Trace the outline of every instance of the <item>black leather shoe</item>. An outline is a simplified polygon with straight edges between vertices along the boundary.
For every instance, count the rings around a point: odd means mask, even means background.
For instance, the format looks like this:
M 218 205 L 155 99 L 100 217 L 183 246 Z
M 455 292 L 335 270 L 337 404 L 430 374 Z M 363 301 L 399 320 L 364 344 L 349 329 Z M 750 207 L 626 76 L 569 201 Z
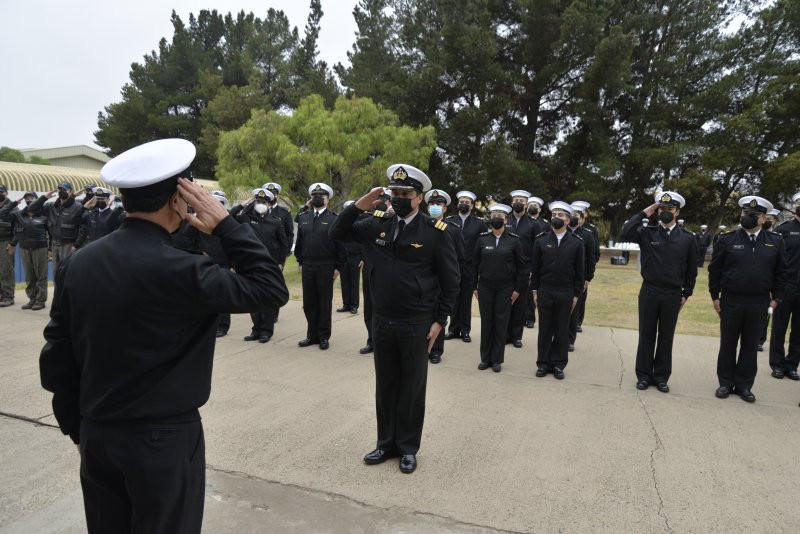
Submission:
M 447 340 L 458 338 L 462 337 L 461 336 L 452 332 L 448 331 L 444 336 L 444 339 Z
M 759 352 L 763 352 L 764 348 L 763 349 L 763 344 L 759 344 L 757 347 L 757 351 Z
M 772 377 L 778 379 L 783 379 L 785 375 L 784 371 L 780 369 L 774 369 L 771 374 Z
M 469 343 L 472 341 L 470 335 L 468 334 L 464 334 L 462 337 L 462 341 L 465 343 Z
M 437 364 L 441 362 L 441 354 L 438 354 L 434 353 L 429 356 L 430 362 L 434 364 Z
M 258 338 L 259 343 L 266 343 L 270 341 L 271 337 L 267 335 L 263 335 Z
M 0 307 L 8 307 L 13 305 L 14 304 L 14 300 L 12 299 L 2 299 L 4 300 L 0 300 Z
M 329 341 L 327 340 L 320 340 L 319 345 L 319 349 L 322 350 L 327 350 L 329 347 Z
M 490 366 L 488 363 L 482 362 L 478 364 L 478 370 L 485 370 L 489 368 Z
M 397 457 L 398 456 L 397 452 L 393 451 L 388 451 L 377 448 L 364 456 L 363 460 L 365 464 L 370 465 L 375 465 L 380 464 L 391 458 Z
M 563 370 L 557 367 L 555 367 L 553 371 L 554 377 L 559 380 L 563 380 L 565 377 Z
M 33 302 L 32 300 L 27 303 L 22 305 L 21 308 L 22 309 L 31 309 L 34 304 L 34 300 Z
M 219 338 L 224 337 L 227 335 L 227 331 L 219 330 L 217 330 L 216 333 L 216 337 Z
M 581 333 L 583 332 L 582 328 L 579 324 L 576 328 L 576 332 Z
M 368 344 L 360 349 L 359 352 L 361 354 L 367 354 L 372 353 L 374 349 L 372 345 Z
M 722 399 L 727 398 L 731 392 L 731 389 L 727 387 L 723 386 L 720 386 L 715 392 L 715 396 Z
M 255 341 L 259 340 L 260 336 L 257 334 L 252 334 L 251 332 L 251 334 L 244 337 L 243 340 L 246 341 Z
M 417 463 L 415 455 L 411 454 L 407 454 L 402 456 L 399 463 L 400 471 L 407 474 L 413 473 L 417 467 Z
M 492 367 L 493 372 L 497 373 L 501 372 L 501 364 L 497 363 L 498 364 L 493 364 Z
M 547 374 L 547 370 L 543 368 L 539 367 L 541 368 L 538 368 L 535 374 L 536 377 L 545 377 Z
M 320 342 L 316 341 L 307 338 L 298 342 L 298 346 L 303 347 L 307 347 L 318 343 Z
M 36 311 L 41 310 L 45 308 L 45 304 L 43 302 L 37 301 L 32 305 L 30 309 L 33 311 Z
M 755 402 L 756 398 L 749 389 L 740 389 L 736 388 L 735 392 L 745 401 L 751 403 Z
M 341 307 L 336 309 L 335 311 L 339 313 L 352 311 L 351 310 L 351 308 L 347 306 L 343 306 Z
M 513 342 L 513 346 L 516 348 L 522 348 L 522 341 L 520 340 L 514 340 Z
M 795 370 L 790 370 L 786 371 L 786 376 L 792 380 L 796 381 L 800 380 L 800 374 Z
M 647 390 L 649 386 L 649 382 L 646 380 L 639 380 L 636 384 L 636 388 L 640 390 Z
M 350 313 L 353 314 L 357 314 L 358 312 L 358 307 L 353 307 L 350 309 Z
M 568 347 L 568 352 L 574 352 L 575 348 L 574 344 L 569 344 Z
M 658 383 L 656 386 L 658 390 L 659 391 L 663 393 L 668 393 L 669 391 L 669 386 L 665 383 L 661 382 L 663 383 Z
M 525 327 L 530 329 L 534 328 L 534 322 L 530 320 L 525 322 Z

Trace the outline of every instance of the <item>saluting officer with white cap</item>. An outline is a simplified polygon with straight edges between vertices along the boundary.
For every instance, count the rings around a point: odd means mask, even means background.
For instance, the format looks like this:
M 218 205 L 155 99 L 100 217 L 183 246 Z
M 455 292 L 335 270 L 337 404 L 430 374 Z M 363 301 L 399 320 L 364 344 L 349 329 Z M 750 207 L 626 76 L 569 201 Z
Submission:
M 303 294 L 303 309 L 307 322 L 306 337 L 297 343 L 301 348 L 317 344 L 321 350 L 328 350 L 332 328 L 332 302 L 334 281 L 346 264 L 346 252 L 343 244 L 330 238 L 329 230 L 338 216 L 327 208 L 334 189 L 325 183 L 315 182 L 308 187 L 311 209 L 298 215 L 298 228 L 294 254 L 301 269 Z
M 769 306 L 775 309 L 785 293 L 786 264 L 784 239 L 775 233 L 762 230 L 766 215 L 773 207 L 771 203 L 762 197 L 747 195 L 738 200 L 742 209 L 740 221 L 741 228 L 721 235 L 714 248 L 709 269 L 709 289 L 714 306 L 721 319 L 720 334 L 720 346 L 717 365 L 719 387 L 716 392 L 716 397 L 725 398 L 731 393 L 737 394 L 748 403 L 756 401 L 752 389 L 757 369 L 756 361 L 757 347 L 763 316 Z M 741 346 L 737 360 L 737 347 L 741 342 Z
M 487 230 L 486 222 L 475 216 L 474 210 L 477 197 L 473 192 L 466 190 L 456 192 L 458 213 L 445 219 L 448 223 L 452 223 L 460 227 L 467 257 L 471 257 L 480 234 Z M 474 266 L 470 265 L 468 269 L 469 275 L 461 278 L 459 293 L 444 339 L 446 340 L 459 338 L 466 343 L 471 342 L 471 316 L 473 293 Z
M 672 347 L 675 329 L 679 313 L 687 299 L 692 295 L 697 275 L 697 247 L 693 234 L 677 226 L 676 219 L 687 202 L 683 196 L 674 191 L 663 191 L 655 194 L 655 203 L 630 218 L 623 228 L 620 240 L 639 244 L 640 250 L 641 274 L 643 281 L 638 300 L 639 320 L 639 340 L 636 363 L 637 389 L 644 390 L 654 384 L 663 394 L 669 391 L 668 381 L 672 370 Z M 658 218 L 659 224 L 655 226 L 641 226 L 642 218 Z
M 579 237 L 568 231 L 568 223 L 573 211 L 572 205 L 562 201 L 553 201 L 548 205 L 552 214 L 551 223 L 552 231 L 541 234 L 534 242 L 531 263 L 531 285 L 535 303 L 539 311 L 539 326 L 536 377 L 543 377 L 550 373 L 560 380 L 565 377 L 564 370 L 568 363 L 569 329 L 570 316 L 576 305 L 585 283 L 585 245 Z
M 196 152 L 194 146 L 186 140 L 171 139 L 146 143 L 122 153 L 105 164 L 100 175 L 108 185 L 119 187 L 128 216 L 120 229 L 66 258 L 57 274 L 58 287 L 44 336 L 47 342 L 40 355 L 40 372 L 43 386 L 54 393 L 52 405 L 61 430 L 81 446 L 81 478 L 88 531 L 93 532 L 126 532 L 143 529 L 167 532 L 200 532 L 205 494 L 205 448 L 199 409 L 209 397 L 218 313 L 226 311 L 239 313 L 260 309 L 266 302 L 281 306 L 288 301 L 288 291 L 277 264 L 248 228 L 237 223 L 215 198 L 198 185 L 184 178 Z M 184 219 L 200 230 L 220 237 L 237 271 L 220 268 L 207 256 L 189 253 L 172 246 L 170 236 Z M 98 306 L 97 295 L 115 295 Z M 185 460 L 189 450 L 195 451 L 191 462 Z
M 451 313 L 458 293 L 460 274 L 454 245 L 445 221 L 437 221 L 421 213 L 419 207 L 425 193 L 431 189 L 430 179 L 422 170 L 407 164 L 394 164 L 387 169 L 394 211 L 393 216 L 376 209 L 372 216 L 357 220 L 361 214 L 377 205 L 383 192 L 383 187 L 376 187 L 345 209 L 332 226 L 331 237 L 341 241 L 355 241 L 363 245 L 366 262 L 372 266 L 373 334 L 376 381 L 376 407 L 378 434 L 376 448 L 363 458 L 366 464 L 377 464 L 400 455 L 400 471 L 411 474 L 417 467 L 416 454 L 420 446 L 424 415 L 428 358 L 435 340 Z

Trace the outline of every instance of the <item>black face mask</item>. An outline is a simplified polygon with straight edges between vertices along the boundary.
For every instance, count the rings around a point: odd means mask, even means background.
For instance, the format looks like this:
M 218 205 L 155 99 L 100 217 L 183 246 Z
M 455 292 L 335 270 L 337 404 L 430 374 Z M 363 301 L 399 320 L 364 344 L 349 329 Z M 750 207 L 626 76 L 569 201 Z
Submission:
M 571 216 L 569 222 L 570 227 L 576 228 L 579 222 L 579 221 L 578 217 L 574 216 Z
M 554 218 L 551 220 L 551 224 L 554 229 L 558 230 L 564 227 L 564 222 L 562 219 L 558 218 Z
M 521 213 L 523 212 L 525 208 L 524 204 L 520 203 L 512 203 L 512 208 L 515 213 Z
M 469 205 L 465 204 L 459 204 L 458 207 L 458 211 L 462 214 L 467 214 L 471 211 Z
M 313 207 L 318 208 L 323 207 L 324 205 L 324 198 L 320 196 L 313 196 L 311 202 Z
M 539 213 L 539 209 L 536 207 L 532 207 L 528 209 L 529 216 L 530 215 L 536 215 Z
M 85 199 L 88 200 L 89 200 L 94 197 L 94 193 L 88 192 L 85 195 Z
M 499 229 L 503 227 L 505 223 L 503 219 L 499 218 L 491 218 L 490 223 L 493 229 Z
M 762 228 L 765 230 L 767 230 L 771 228 L 772 226 L 772 221 L 768 220 L 762 224 Z
M 796 215 L 800 216 L 800 207 L 797 207 L 795 211 L 795 213 Z
M 96 201 L 96 207 L 101 210 L 105 209 L 107 206 L 107 202 L 103 200 L 100 200 Z
M 740 219 L 740 223 L 742 227 L 747 230 L 751 230 L 757 226 L 757 217 L 753 215 L 742 215 Z
M 659 213 L 658 217 L 660 222 L 664 224 L 668 224 L 672 222 L 674 219 L 674 214 L 670 212 L 666 211 L 663 211 Z
M 378 211 L 382 211 L 385 212 L 388 210 L 388 206 L 386 203 L 382 202 L 376 205 L 374 209 Z
M 65 191 L 59 191 L 58 194 L 58 198 L 62 200 L 66 200 L 69 196 L 69 194 Z
M 0 202 L 4 202 L 6 199 L 6 195 L 4 194 L 0 194 Z
M 395 212 L 399 217 L 404 218 L 410 214 L 412 210 L 411 199 L 402 197 L 393 197 L 392 201 L 392 205 Z

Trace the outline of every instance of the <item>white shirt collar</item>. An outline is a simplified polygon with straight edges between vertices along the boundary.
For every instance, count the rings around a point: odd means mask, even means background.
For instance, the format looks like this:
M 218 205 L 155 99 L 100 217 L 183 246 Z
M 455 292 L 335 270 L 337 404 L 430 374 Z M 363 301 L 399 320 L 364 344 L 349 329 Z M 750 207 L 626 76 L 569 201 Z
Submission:
M 759 229 L 755 232 L 748 232 L 746 229 L 745 231 L 748 235 L 748 240 L 750 235 L 754 235 L 756 238 L 757 239 L 761 231 L 761 229 Z
M 406 224 L 407 225 L 414 219 L 419 212 L 420 211 L 418 211 L 413 214 L 408 216 L 408 217 L 402 219 Z
M 314 208 L 315 212 L 317 215 L 321 215 L 326 209 L 326 207 L 324 207 L 317 209 L 318 208 Z M 269 212 L 269 209 L 268 210 Z

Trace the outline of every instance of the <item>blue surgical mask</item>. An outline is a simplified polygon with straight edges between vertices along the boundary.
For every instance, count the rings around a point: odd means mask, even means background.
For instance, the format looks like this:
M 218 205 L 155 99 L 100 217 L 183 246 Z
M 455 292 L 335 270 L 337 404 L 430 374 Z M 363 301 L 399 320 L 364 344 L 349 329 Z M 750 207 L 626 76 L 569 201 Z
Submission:
M 443 212 L 443 208 L 441 205 L 433 204 L 428 206 L 428 211 L 431 217 L 437 218 L 441 216 Z

